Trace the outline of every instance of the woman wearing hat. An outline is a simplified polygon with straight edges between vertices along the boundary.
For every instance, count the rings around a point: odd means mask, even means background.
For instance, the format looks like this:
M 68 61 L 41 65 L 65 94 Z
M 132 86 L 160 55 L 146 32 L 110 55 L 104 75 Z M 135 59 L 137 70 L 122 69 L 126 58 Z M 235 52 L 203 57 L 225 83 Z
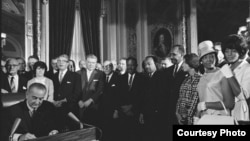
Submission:
M 238 35 L 233 34 L 235 35 L 229 35 L 223 43 L 222 46 L 222 50 L 224 54 L 226 59 L 230 66 L 230 69 L 228 66 L 229 76 L 229 83 L 234 94 L 235 98 L 235 105 L 233 110 L 232 111 L 232 115 L 235 119 L 243 121 L 249 121 L 249 108 L 247 104 L 246 99 L 249 99 L 250 95 L 250 64 L 244 59 L 247 52 L 247 43 L 245 39 Z
M 210 41 L 204 41 L 199 44 L 199 46 L 200 62 L 204 68 L 204 72 L 205 71 L 198 84 L 197 89 L 199 96 L 199 103 L 197 107 L 197 110 L 200 116 L 205 115 L 203 114 L 216 115 L 227 115 L 232 108 L 233 110 L 234 104 L 234 97 L 229 85 L 228 81 L 224 75 L 222 70 L 216 67 L 218 60 L 216 56 L 217 56 L 215 51 L 213 48 L 213 43 Z M 225 111 L 223 105 L 225 105 L 225 107 L 228 112 Z

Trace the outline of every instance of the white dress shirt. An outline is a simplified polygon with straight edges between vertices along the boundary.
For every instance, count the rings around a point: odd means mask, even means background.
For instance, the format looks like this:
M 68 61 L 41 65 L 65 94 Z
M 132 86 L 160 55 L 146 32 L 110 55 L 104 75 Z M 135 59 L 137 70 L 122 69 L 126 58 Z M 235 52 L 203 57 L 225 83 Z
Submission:
M 90 72 L 87 68 L 87 76 L 88 82 L 92 73 L 93 71 L 94 70 L 91 71 Z
M 131 85 L 133 84 L 133 81 L 135 74 L 132 74 L 132 78 Z M 128 85 L 129 83 L 129 82 L 131 74 L 128 74 Z
M 61 80 L 62 78 L 61 82 L 62 81 L 67 71 L 67 69 L 66 69 L 62 71 L 59 71 L 58 79 L 60 82 L 60 76 L 62 72 L 62 76 Z

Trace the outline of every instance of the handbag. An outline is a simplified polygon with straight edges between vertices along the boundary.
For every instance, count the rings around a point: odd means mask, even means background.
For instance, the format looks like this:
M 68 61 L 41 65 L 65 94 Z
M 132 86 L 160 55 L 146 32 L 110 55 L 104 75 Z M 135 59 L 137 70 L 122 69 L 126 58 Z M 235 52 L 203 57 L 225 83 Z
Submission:
M 238 125 L 237 119 L 236 121 L 235 118 L 231 116 L 221 115 L 210 115 L 206 114 L 208 115 L 203 115 L 196 123 L 196 125 L 236 125 L 234 124 Z M 220 101 L 227 115 L 228 115 L 228 113 L 223 102 L 221 101 Z

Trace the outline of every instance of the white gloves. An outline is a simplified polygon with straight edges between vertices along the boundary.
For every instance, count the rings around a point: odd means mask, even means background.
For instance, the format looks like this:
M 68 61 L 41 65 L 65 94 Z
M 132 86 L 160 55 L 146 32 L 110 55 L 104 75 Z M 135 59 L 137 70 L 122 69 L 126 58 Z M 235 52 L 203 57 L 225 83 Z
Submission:
M 225 77 L 228 78 L 232 77 L 233 76 L 233 72 L 232 71 L 228 65 L 229 64 L 225 64 L 220 70 Z
M 198 112 L 203 111 L 207 109 L 206 106 L 205 102 L 200 102 L 197 107 L 197 110 L 200 111 Z
M 193 124 L 196 125 L 200 118 L 199 117 L 195 117 L 194 115 L 193 120 Z

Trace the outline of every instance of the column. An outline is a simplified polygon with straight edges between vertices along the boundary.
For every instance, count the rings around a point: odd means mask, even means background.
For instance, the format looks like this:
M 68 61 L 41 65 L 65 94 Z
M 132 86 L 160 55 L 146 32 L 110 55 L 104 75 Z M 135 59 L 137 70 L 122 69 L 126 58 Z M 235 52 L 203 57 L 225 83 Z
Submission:
M 192 53 L 196 53 L 197 55 L 198 51 L 198 47 L 197 49 L 198 44 L 197 29 L 197 15 L 196 0 L 190 0 L 190 14 L 189 21 L 190 25 L 189 23 L 190 31 L 189 36 L 191 39 L 190 46 L 190 50 L 188 50 Z
M 41 10 L 41 36 L 40 53 L 40 59 L 46 63 L 48 67 L 50 63 L 49 56 L 49 2 L 48 0 L 44 0 L 42 1 Z
M 36 37 L 37 45 L 37 54 L 38 58 L 41 58 L 41 22 L 40 17 L 41 19 L 40 6 L 40 0 L 36 0 L 36 26 L 37 24 L 36 28 L 37 38 Z
M 27 61 L 29 56 L 32 55 L 33 55 L 33 31 L 32 14 L 32 0 L 25 0 L 25 60 Z

